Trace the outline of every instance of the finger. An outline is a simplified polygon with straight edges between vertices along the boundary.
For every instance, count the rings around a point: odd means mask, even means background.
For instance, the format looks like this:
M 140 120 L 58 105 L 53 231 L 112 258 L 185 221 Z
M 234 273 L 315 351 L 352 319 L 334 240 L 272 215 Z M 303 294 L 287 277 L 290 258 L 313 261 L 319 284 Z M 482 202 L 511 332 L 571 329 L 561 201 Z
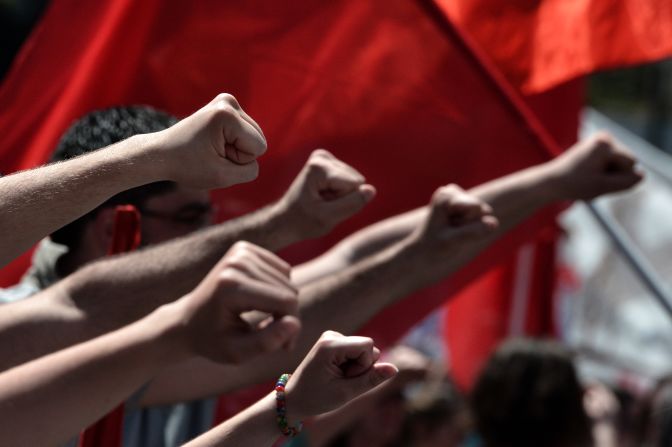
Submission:
M 352 336 L 338 339 L 332 342 L 329 346 L 327 351 L 332 360 L 343 372 L 346 377 L 353 377 L 361 374 L 372 366 L 374 362 L 374 343 L 372 339 L 368 337 Z
M 498 228 L 499 222 L 497 218 L 493 216 L 484 216 L 479 220 L 456 227 L 445 227 L 440 233 L 440 237 L 445 240 L 450 239 L 477 239 L 485 237 L 493 233 L 494 230 Z
M 363 177 L 350 172 L 342 172 L 344 171 L 336 172 L 332 171 L 327 173 L 326 180 L 320 189 L 320 193 L 327 192 L 332 196 L 336 198 L 344 195 L 358 188 L 364 181 Z
M 375 197 L 376 191 L 372 185 L 366 184 L 365 185 L 361 185 L 355 190 L 337 199 L 326 202 L 324 205 L 331 214 L 338 216 L 342 216 L 342 220 L 353 215 L 362 209 Z
M 636 163 L 636 159 L 628 154 L 623 152 L 614 152 L 610 158 L 607 165 L 607 172 L 611 172 L 628 171 L 632 169 Z
M 222 115 L 224 118 L 224 131 L 226 158 L 235 164 L 243 165 L 251 162 L 266 152 L 267 146 L 265 138 L 249 123 L 241 118 L 240 114 L 235 112 L 230 112 Z
M 622 191 L 628 189 L 632 187 L 641 181 L 643 177 L 640 172 L 632 172 L 632 173 L 617 175 L 610 175 L 603 183 L 605 192 L 615 192 Z
M 399 370 L 393 364 L 387 363 L 376 363 L 364 373 L 356 377 L 352 377 L 345 380 L 344 384 L 347 388 L 348 393 L 352 399 L 353 398 L 367 392 L 396 376 Z
M 441 196 L 432 201 L 431 208 L 430 222 L 434 225 L 441 227 L 448 225 L 454 227 L 458 227 L 481 218 L 483 215 L 483 210 L 482 203 L 478 200 L 468 196 L 462 199 L 455 200 L 449 196 Z
M 242 119 L 243 119 L 255 128 L 260 135 L 264 138 L 264 141 L 266 141 L 266 138 L 260 125 L 248 114 L 241 108 L 239 111 L 240 114 Z
M 288 276 L 271 267 L 267 264 L 263 262 L 254 262 L 248 259 L 247 261 L 233 262 L 229 266 L 244 273 L 250 278 L 279 287 L 290 290 L 295 293 L 298 293 L 298 290 L 290 280 Z
M 449 205 L 447 211 L 449 225 L 460 226 L 481 218 L 485 214 L 484 211 L 483 205 L 480 201 L 473 199 L 463 200 Z
M 298 341 L 300 330 L 295 335 L 285 340 L 284 344 L 281 345 L 281 349 L 286 350 L 284 351 L 289 351 L 293 350 L 296 345 Z M 279 318 L 279 319 L 273 316 L 269 316 L 269 317 L 265 319 L 258 324 L 258 330 L 264 329 L 269 325 L 285 318 L 290 318 L 290 316 L 283 316 Z M 293 315 L 291 318 L 295 318 Z
M 236 168 L 232 171 L 230 168 L 232 164 L 235 164 L 227 158 L 221 158 L 221 163 L 229 169 L 222 170 L 222 176 L 219 183 L 220 186 L 227 187 L 237 184 L 246 183 L 253 181 L 258 177 L 259 169 L 258 163 L 255 161 L 241 165 L 236 164 Z
M 255 244 L 247 242 L 239 242 L 234 247 L 248 250 L 256 255 L 264 262 L 277 269 L 288 277 L 289 277 L 291 270 L 291 265 L 273 253 L 266 249 Z
M 230 311 L 237 314 L 254 310 L 274 315 L 298 315 L 298 301 L 296 292 L 292 290 L 254 280 L 246 277 L 241 278 L 228 270 L 221 275 L 221 284 L 225 286 L 231 284 L 235 284 L 237 293 L 232 294 L 230 288 L 226 287 L 222 287 L 217 290 L 219 297 L 227 302 Z
M 301 327 L 299 319 L 293 316 L 284 316 L 281 318 L 274 320 L 261 329 L 231 337 L 227 340 L 234 357 L 243 361 L 261 354 L 279 350 L 293 339 L 297 337 Z

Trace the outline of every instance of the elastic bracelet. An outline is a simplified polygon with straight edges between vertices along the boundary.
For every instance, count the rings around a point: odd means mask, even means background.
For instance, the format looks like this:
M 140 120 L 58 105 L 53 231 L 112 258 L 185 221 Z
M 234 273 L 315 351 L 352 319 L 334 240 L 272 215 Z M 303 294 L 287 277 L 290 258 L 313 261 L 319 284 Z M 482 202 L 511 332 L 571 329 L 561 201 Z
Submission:
M 277 422 L 281 432 L 286 436 L 291 437 L 296 437 L 301 431 L 304 425 L 300 422 L 294 426 L 289 426 L 286 416 L 286 409 L 285 388 L 288 381 L 291 376 L 290 374 L 282 374 L 278 380 L 275 387 L 276 395 L 276 406 Z

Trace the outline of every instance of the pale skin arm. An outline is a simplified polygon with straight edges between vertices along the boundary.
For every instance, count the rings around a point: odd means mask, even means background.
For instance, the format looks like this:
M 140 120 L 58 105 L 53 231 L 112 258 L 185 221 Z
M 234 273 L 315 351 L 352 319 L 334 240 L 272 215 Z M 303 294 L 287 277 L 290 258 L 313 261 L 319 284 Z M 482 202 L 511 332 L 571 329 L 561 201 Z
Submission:
M 621 190 L 632 185 L 639 177 L 629 172 L 633 165 L 633 159 L 607 135 L 601 134 L 577 144 L 568 150 L 566 154 L 550 162 L 529 168 L 475 187 L 467 192 L 491 206 L 500 223 L 499 230 L 481 242 L 487 245 L 541 207 L 557 201 L 591 199 L 602 194 Z M 299 287 L 346 267 L 408 236 L 425 218 L 429 207 L 425 206 L 392 217 L 371 225 L 346 238 L 324 254 L 293 269 L 292 279 Z M 604 176 L 604 170 L 609 169 L 609 163 L 615 163 L 613 167 L 627 170 L 621 177 L 616 171 L 611 178 L 600 178 L 598 182 L 590 178 L 591 174 Z M 601 152 L 597 147 L 603 147 L 605 151 Z
M 148 161 L 147 139 L 143 137 L 132 137 L 110 148 L 68 161 L 14 174 L 0 179 L 0 207 L 3 216 L 0 220 L 0 234 L 7 235 L 0 239 L 0 266 L 4 265 L 26 250 L 39 239 L 88 212 L 116 193 L 148 183 L 165 179 L 165 175 Z
M 253 180 L 258 172 L 256 158 L 266 152 L 266 142 L 260 128 L 243 110 L 232 95 L 222 94 L 198 111 L 165 131 L 135 136 L 104 149 L 81 157 L 0 178 L 0 208 L 2 215 L 0 226 L 0 268 L 19 255 L 40 239 L 91 210 L 116 193 L 152 182 L 167 180 L 198 188 L 210 188 L 225 187 Z
M 194 356 L 204 356 L 219 362 L 239 362 L 265 351 L 278 349 L 291 343 L 300 327 L 297 312 L 297 293 L 289 281 L 289 266 L 269 252 L 246 243 L 241 243 L 232 248 L 195 290 L 176 302 L 163 306 L 140 321 L 114 332 L 27 363 L 0 374 L 0 416 L 4 421 L 0 428 L 0 444 L 17 446 L 55 445 L 68 439 L 84 427 L 98 419 L 138 388 L 154 374 L 174 362 L 182 361 Z M 252 310 L 259 310 L 276 316 L 258 326 L 244 325 L 239 315 Z
M 330 261 L 318 273 L 305 276 L 293 269 L 292 280 L 304 284 L 300 289 L 300 312 L 304 325 L 295 350 L 289 355 L 267 355 L 247 365 L 244 370 L 197 361 L 171 368 L 154 380 L 142 402 L 147 405 L 176 402 L 228 392 L 270 379 L 284 371 L 291 370 L 323 330 L 329 328 L 345 333 L 353 333 L 379 312 L 414 292 L 437 282 L 461 268 L 506 232 L 544 206 L 559 200 L 571 200 L 591 198 L 605 193 L 623 190 L 637 183 L 642 176 L 634 170 L 634 159 L 600 138 L 581 143 L 556 160 L 515 173 L 474 188 L 468 196 L 454 186 L 438 190 L 430 206 L 412 211 L 399 217 L 406 229 L 395 225 L 396 217 L 361 231 L 373 233 L 364 237 L 360 231 L 353 237 L 364 244 L 363 252 L 368 253 L 367 239 L 376 247 L 406 235 L 401 240 L 350 265 L 351 259 Z M 492 225 L 492 209 L 499 220 L 499 226 Z M 408 265 L 414 266 L 413 274 L 408 273 Z M 382 229 L 382 236 L 378 237 L 376 228 Z M 313 282 L 311 277 L 322 277 Z M 325 270 L 331 274 L 323 277 Z
M 287 419 L 291 425 L 310 417 L 324 413 L 340 407 L 360 395 L 376 388 L 397 374 L 397 368 L 391 364 L 378 362 L 380 352 L 373 344 L 373 340 L 365 337 L 345 337 L 337 332 L 326 331 L 319 339 L 298 367 L 288 383 L 286 389 Z M 247 409 L 190 442 L 184 447 L 255 446 L 271 446 L 281 435 L 276 419 L 274 394 L 269 394 Z
M 84 267 L 54 286 L 27 300 L 5 305 L 0 313 L 0 332 L 4 336 L 0 349 L 0 370 L 13 366 L 115 329 L 139 319 L 161 305 L 177 299 L 195 287 L 198 282 L 236 241 L 245 240 L 275 251 L 305 238 L 318 236 L 365 206 L 375 192 L 359 173 L 336 159 L 326 151 L 319 150 L 314 152 L 285 195 L 275 203 L 255 212 L 177 240 L 127 255 L 102 260 Z M 323 191 L 329 191 L 328 201 L 320 195 Z

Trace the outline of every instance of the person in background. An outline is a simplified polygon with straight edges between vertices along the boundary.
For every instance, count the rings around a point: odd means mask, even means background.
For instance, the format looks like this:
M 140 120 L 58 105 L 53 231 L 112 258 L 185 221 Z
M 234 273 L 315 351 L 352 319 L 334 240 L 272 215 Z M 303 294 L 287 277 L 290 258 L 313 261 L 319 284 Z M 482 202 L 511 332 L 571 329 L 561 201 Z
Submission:
M 478 377 L 470 398 L 476 429 L 485 447 L 524 447 L 528 446 L 571 447 L 593 446 L 604 447 L 616 447 L 618 443 L 617 429 L 615 421 L 618 410 L 618 403 L 614 395 L 604 386 L 597 384 L 584 388 L 579 381 L 570 351 L 558 342 L 546 340 L 514 339 L 504 343 L 493 353 Z

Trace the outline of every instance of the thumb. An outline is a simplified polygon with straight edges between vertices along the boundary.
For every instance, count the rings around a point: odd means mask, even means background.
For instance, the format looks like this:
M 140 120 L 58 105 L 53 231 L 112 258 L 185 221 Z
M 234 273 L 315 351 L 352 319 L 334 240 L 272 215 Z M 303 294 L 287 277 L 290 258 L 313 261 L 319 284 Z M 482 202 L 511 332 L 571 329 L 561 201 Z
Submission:
M 299 319 L 294 316 L 282 316 L 284 317 L 272 321 L 261 329 L 237 336 L 229 339 L 231 353 L 234 361 L 244 362 L 258 355 L 279 350 L 284 346 L 291 343 L 300 330 L 301 326 Z
M 235 165 L 235 169 L 231 169 L 233 163 L 227 159 L 221 159 L 220 162 L 220 178 L 218 184 L 221 187 L 231 186 L 238 184 L 251 182 L 257 178 L 259 173 L 259 166 L 256 160 L 246 164 L 240 165 Z
M 626 173 L 612 174 L 607 177 L 604 183 L 604 185 L 606 192 L 614 192 L 624 190 L 629 188 L 633 186 L 641 181 L 643 177 L 642 173 L 638 171 L 633 171 Z
M 339 198 L 333 200 L 327 201 L 325 205 L 329 213 L 333 215 L 340 216 L 344 219 L 356 213 L 372 200 L 376 193 L 375 188 L 371 185 L 365 184 L 359 186 L 357 189 Z
M 499 226 L 499 222 L 497 218 L 490 215 L 482 216 L 479 220 L 478 220 L 455 227 L 456 226 L 446 226 L 440 233 L 440 237 L 445 238 L 478 238 L 483 237 L 489 234 Z
M 344 384 L 348 389 L 348 394 L 353 398 L 369 391 L 396 376 L 398 370 L 396 366 L 390 363 L 376 363 L 365 373 L 354 378 L 344 379 L 345 383 Z

